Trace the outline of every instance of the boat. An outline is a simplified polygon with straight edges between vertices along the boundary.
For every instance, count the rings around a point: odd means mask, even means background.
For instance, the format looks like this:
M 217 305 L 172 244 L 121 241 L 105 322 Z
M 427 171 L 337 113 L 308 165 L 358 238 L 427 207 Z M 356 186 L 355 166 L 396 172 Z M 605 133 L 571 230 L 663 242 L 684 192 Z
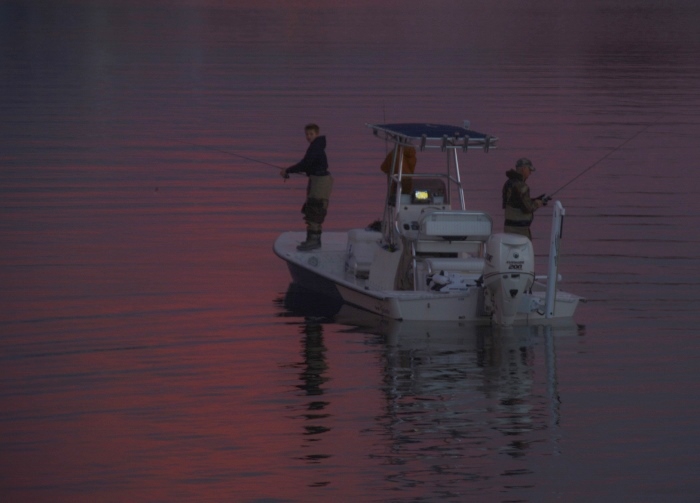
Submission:
M 559 290 L 558 261 L 565 209 L 560 201 L 554 201 L 547 275 L 536 275 L 534 251 L 531 241 L 525 236 L 494 231 L 492 217 L 484 211 L 466 208 L 460 159 L 473 149 L 486 153 L 497 147 L 497 137 L 472 130 L 466 120 L 462 126 L 422 123 L 367 124 L 374 136 L 392 146 L 382 220 L 373 225 L 342 231 L 323 232 L 321 248 L 310 251 L 299 251 L 296 246 L 306 238 L 303 232 L 284 232 L 275 240 L 273 252 L 286 262 L 293 282 L 334 302 L 350 305 L 392 320 L 447 321 L 482 321 L 501 326 L 520 324 L 545 323 L 572 318 L 582 297 Z M 414 171 L 405 167 L 404 154 L 408 148 L 443 156 L 444 167 L 437 171 Z

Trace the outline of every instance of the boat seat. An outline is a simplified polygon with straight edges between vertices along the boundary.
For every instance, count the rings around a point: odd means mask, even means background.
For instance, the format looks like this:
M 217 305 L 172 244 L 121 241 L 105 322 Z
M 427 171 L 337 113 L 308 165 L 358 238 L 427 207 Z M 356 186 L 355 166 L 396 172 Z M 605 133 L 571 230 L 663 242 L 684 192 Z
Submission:
M 475 256 L 483 255 L 484 241 L 454 240 L 455 241 L 445 240 L 419 240 L 414 243 L 416 254 L 457 254 Z
M 482 256 L 484 244 L 492 232 L 492 220 L 488 214 L 476 211 L 434 211 L 422 215 L 418 223 L 418 229 L 416 233 L 415 248 L 416 253 L 455 253 L 465 255 Z
M 421 215 L 419 222 L 420 231 L 417 239 L 431 239 L 480 241 L 485 242 L 491 234 L 492 228 L 492 220 L 486 213 L 474 211 L 435 211 Z
M 482 275 L 485 264 L 484 258 L 472 257 L 470 258 L 425 258 L 424 261 L 427 267 L 427 273 L 431 274 L 442 271 L 457 272 L 455 273 Z

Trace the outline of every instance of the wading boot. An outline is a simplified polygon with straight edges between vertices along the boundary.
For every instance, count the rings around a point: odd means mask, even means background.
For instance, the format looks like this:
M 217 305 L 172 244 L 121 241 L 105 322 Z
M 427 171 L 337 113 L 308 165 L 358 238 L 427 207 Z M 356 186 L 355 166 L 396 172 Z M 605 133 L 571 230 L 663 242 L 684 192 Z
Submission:
M 302 251 L 310 251 L 321 247 L 321 233 L 311 232 L 307 232 L 307 236 L 306 241 L 302 242 L 297 246 L 297 250 Z

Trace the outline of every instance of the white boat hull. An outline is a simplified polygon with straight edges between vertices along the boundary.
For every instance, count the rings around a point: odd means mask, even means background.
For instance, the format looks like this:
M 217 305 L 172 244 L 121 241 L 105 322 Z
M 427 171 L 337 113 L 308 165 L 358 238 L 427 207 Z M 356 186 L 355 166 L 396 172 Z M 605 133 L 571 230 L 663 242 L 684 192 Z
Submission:
M 322 237 L 322 248 L 308 252 L 297 251 L 296 246 L 306 238 L 304 232 L 285 232 L 279 236 L 274 245 L 274 252 L 287 263 L 293 281 L 303 287 L 314 292 L 389 319 L 412 321 L 489 321 L 492 315 L 484 308 L 484 289 L 480 286 L 474 286 L 456 293 L 422 291 L 378 290 L 370 288 L 366 279 L 356 278 L 346 270 L 348 232 L 325 232 Z M 572 318 L 580 298 L 567 292 L 557 292 L 554 316 L 546 319 L 544 311 L 519 312 L 515 318 L 515 323 L 545 323 L 552 319 Z M 522 302 L 544 305 L 545 285 L 536 283 L 531 294 Z

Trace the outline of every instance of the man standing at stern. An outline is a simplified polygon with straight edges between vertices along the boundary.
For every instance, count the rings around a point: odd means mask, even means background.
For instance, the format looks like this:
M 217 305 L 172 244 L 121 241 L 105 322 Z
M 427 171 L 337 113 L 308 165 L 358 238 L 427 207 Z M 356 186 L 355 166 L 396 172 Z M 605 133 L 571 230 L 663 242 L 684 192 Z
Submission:
M 308 124 L 305 128 L 305 133 L 309 146 L 302 160 L 293 166 L 281 170 L 280 174 L 284 179 L 289 178 L 289 173 L 305 173 L 308 179 L 306 200 L 301 210 L 307 227 L 307 235 L 306 240 L 298 245 L 297 249 L 301 251 L 310 251 L 321 247 L 322 224 L 326 216 L 333 183 L 333 179 L 328 170 L 328 163 L 325 151 L 327 137 L 319 135 L 321 129 L 315 124 Z
M 517 160 L 515 168 L 506 172 L 507 179 L 502 190 L 502 201 L 505 214 L 504 232 L 523 235 L 532 240 L 530 227 L 533 220 L 535 211 L 546 204 L 549 199 L 543 195 L 533 200 L 530 196 L 530 190 L 526 182 L 529 177 L 536 169 L 528 158 L 521 158 Z

